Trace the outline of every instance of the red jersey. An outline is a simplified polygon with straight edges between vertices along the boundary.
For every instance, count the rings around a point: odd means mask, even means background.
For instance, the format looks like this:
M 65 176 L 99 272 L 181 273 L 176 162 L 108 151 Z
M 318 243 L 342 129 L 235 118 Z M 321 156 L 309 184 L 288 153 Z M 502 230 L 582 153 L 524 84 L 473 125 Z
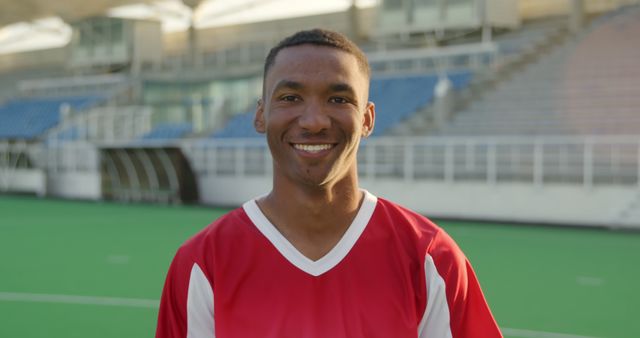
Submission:
M 320 260 L 312 261 L 300 253 L 267 219 L 253 200 L 219 219 L 186 242 L 178 251 L 169 270 L 162 296 L 156 338 L 209 337 L 230 338 L 234 337 L 317 338 L 359 337 L 496 338 L 502 336 L 486 302 L 471 265 L 454 241 L 441 229 L 424 217 L 365 191 L 365 198 L 353 222 L 336 246 Z

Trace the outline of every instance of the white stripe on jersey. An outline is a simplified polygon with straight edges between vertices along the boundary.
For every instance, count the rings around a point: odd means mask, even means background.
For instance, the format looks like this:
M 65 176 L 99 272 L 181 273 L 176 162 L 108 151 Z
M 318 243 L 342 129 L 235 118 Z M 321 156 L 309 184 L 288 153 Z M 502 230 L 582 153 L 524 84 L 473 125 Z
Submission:
M 362 189 L 364 196 L 363 201 L 354 219 L 351 224 L 337 244 L 323 257 L 315 261 L 311 260 L 303 254 L 280 233 L 275 226 L 271 223 L 258 206 L 256 199 L 247 202 L 242 206 L 245 212 L 255 226 L 290 263 L 306 273 L 316 277 L 319 276 L 332 269 L 337 265 L 347 256 L 366 228 L 373 214 L 377 204 L 377 197 L 367 191 Z
M 445 282 L 438 272 L 432 257 L 426 254 L 424 266 L 424 270 L 426 279 L 427 305 L 418 329 L 418 338 L 435 337 L 452 338 L 450 323 L 450 313 L 446 295 Z
M 189 285 L 187 303 L 187 338 L 215 337 L 215 332 L 213 295 L 213 291 L 206 277 L 198 265 L 194 264 L 191 271 Z

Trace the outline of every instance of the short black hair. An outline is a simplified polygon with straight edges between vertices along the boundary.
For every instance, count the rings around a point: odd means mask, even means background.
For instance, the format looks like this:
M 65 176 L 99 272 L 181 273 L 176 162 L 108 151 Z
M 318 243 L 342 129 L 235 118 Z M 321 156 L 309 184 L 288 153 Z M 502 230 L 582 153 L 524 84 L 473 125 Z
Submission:
M 268 72 L 275 62 L 278 53 L 283 49 L 290 47 L 307 44 L 330 47 L 338 49 L 353 55 L 356 59 L 361 69 L 369 79 L 371 73 L 368 61 L 363 51 L 352 41 L 343 34 L 334 31 L 317 28 L 315 29 L 300 31 L 284 39 L 271 49 L 265 60 L 264 69 L 264 78 L 266 78 Z

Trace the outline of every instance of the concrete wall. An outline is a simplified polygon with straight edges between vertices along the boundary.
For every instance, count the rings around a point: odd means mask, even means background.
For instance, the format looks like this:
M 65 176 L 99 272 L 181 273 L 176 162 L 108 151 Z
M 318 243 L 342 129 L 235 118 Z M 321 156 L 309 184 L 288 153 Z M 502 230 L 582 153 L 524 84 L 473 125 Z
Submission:
M 631 200 L 637 192 L 637 187 L 615 187 L 611 186 L 587 188 L 575 185 L 548 185 L 537 187 L 531 184 L 492 184 L 478 183 L 406 182 L 394 180 L 363 180 L 361 184 L 373 193 L 388 198 L 428 216 L 442 218 L 481 219 L 573 225 L 619 227 L 624 225 L 619 222 L 620 213 L 625 205 L 624 201 Z M 640 219 L 635 226 L 640 229 Z
M 67 46 L 57 48 L 23 52 L 4 54 L 0 54 L 0 72 L 16 71 L 22 69 L 32 69 L 36 70 L 51 67 L 58 67 L 63 68 L 66 66 L 69 53 L 69 50 Z
M 47 193 L 51 196 L 74 199 L 79 199 L 98 200 L 102 198 L 101 181 L 101 177 L 99 172 L 77 172 L 67 171 L 69 172 L 51 173 L 47 176 Z
M 45 172 L 41 169 L 16 169 L 8 171 L 4 169 L 0 171 L 0 191 L 23 193 L 34 193 L 39 196 L 44 196 L 46 192 L 46 179 Z

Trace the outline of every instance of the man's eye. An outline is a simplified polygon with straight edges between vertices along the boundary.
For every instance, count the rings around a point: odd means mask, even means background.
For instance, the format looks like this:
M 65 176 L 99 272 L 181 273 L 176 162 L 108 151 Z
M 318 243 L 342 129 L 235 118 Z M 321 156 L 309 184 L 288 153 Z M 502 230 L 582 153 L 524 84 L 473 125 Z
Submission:
M 281 100 L 284 101 L 294 102 L 298 100 L 298 97 L 294 95 L 288 95 L 281 97 Z
M 330 100 L 330 102 L 340 104 L 344 104 L 349 102 L 348 100 L 342 97 L 332 97 Z

